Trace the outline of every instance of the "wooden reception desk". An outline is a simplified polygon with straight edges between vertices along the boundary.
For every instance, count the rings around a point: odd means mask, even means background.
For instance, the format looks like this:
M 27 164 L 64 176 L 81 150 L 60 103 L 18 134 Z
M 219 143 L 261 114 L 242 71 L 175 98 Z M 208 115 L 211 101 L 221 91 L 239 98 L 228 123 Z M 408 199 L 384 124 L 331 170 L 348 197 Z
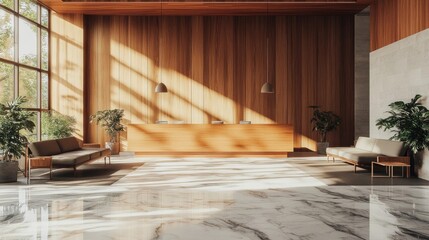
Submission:
M 287 152 L 293 152 L 293 126 L 289 125 L 273 124 L 128 124 L 127 129 L 128 151 L 132 151 L 141 154 L 149 153 L 153 154 L 160 153 L 169 153 L 176 154 L 180 153 L 193 154 L 229 153 L 258 154 L 287 154 Z

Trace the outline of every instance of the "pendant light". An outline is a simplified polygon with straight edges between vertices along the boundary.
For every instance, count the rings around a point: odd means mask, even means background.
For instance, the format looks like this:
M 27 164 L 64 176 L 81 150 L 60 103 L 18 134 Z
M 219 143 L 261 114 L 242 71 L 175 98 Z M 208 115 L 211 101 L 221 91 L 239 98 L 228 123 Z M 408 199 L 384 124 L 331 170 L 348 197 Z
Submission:
M 162 25 L 163 11 L 162 0 L 161 1 L 161 15 L 159 25 L 159 61 L 160 77 L 161 81 L 157 85 L 155 88 L 155 93 L 167 93 L 168 91 L 166 86 L 163 82 L 162 84 L 162 69 L 161 64 L 162 66 L 161 44 L 161 29 Z
M 268 21 L 268 0 L 267 0 L 267 4 L 266 21 L 266 46 L 266 62 L 267 66 L 266 71 L 267 76 L 266 77 L 266 83 L 264 83 L 261 89 L 261 93 L 274 93 L 274 88 L 272 84 L 270 83 L 269 82 L 269 43 L 268 30 L 269 26 Z

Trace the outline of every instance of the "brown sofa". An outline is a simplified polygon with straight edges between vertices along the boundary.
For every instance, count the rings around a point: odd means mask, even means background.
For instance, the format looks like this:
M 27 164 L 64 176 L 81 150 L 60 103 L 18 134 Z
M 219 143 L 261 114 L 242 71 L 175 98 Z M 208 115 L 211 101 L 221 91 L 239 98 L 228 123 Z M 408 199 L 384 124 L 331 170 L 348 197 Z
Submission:
M 78 140 L 74 137 L 69 137 L 60 139 L 53 140 L 49 140 L 30 143 L 28 147 L 29 149 L 28 153 L 28 157 L 51 156 L 52 158 L 52 168 L 74 168 L 74 174 L 76 174 L 76 168 L 81 165 L 95 160 L 103 157 L 106 164 L 106 158 L 108 158 L 110 163 L 110 156 L 111 154 L 110 149 L 104 148 L 85 147 L 85 145 L 81 146 Z
M 355 171 L 357 166 L 364 167 L 370 167 L 372 162 L 378 161 L 378 157 L 384 157 L 397 158 L 402 161 L 406 153 L 406 149 L 403 142 L 393 141 L 381 139 L 377 139 L 365 137 L 359 137 L 356 143 L 355 147 L 330 147 L 326 149 L 328 160 L 331 156 L 334 161 L 338 159 L 354 165 Z

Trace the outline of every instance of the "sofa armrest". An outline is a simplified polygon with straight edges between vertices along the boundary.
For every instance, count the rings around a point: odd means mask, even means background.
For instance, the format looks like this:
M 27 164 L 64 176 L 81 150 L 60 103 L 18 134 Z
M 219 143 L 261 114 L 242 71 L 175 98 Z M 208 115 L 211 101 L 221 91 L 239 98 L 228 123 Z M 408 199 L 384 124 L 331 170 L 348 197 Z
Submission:
M 377 158 L 377 162 L 392 162 L 399 163 L 410 164 L 410 158 L 407 156 L 394 157 L 384 156 L 378 156 Z
M 83 143 L 83 147 L 90 148 L 101 148 L 101 144 L 97 143 Z

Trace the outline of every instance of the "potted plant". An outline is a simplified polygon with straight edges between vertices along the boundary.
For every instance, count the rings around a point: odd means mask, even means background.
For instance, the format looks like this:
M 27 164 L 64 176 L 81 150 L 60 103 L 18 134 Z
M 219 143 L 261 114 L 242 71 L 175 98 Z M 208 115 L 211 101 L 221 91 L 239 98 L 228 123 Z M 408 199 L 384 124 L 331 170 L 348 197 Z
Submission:
M 58 112 L 54 111 L 50 111 L 45 114 L 42 114 L 42 131 L 44 135 L 43 139 L 56 139 L 68 137 L 72 136 L 76 131 L 75 124 L 76 126 L 76 120 L 73 116 L 64 115 Z
M 391 130 L 394 134 L 390 139 L 404 142 L 408 150 L 408 154 L 411 160 L 413 175 L 417 174 L 418 166 L 416 156 L 425 149 L 429 149 L 429 110 L 419 102 L 422 96 L 418 94 L 408 103 L 404 103 L 403 101 L 398 101 L 388 104 L 391 110 L 386 112 L 391 116 L 385 118 L 381 118 L 376 121 L 376 125 L 379 129 L 383 128 L 384 131 Z
M 317 153 L 322 154 L 326 154 L 326 148 L 329 147 L 329 143 L 327 141 L 327 133 L 336 129 L 339 125 L 341 121 L 339 116 L 330 111 L 322 111 L 320 110 L 320 106 L 311 106 L 309 107 L 313 109 L 313 117 L 311 118 L 311 122 L 313 126 L 312 130 L 317 132 L 319 136 L 319 141 L 317 144 Z
M 93 115 L 90 116 L 90 121 L 102 126 L 110 137 L 110 141 L 106 143 L 106 148 L 111 149 L 112 154 L 119 154 L 119 144 L 118 139 L 119 133 L 125 130 L 125 128 L 121 121 L 124 115 L 124 109 L 114 109 L 112 110 L 106 110 L 98 111 Z
M 31 119 L 36 113 L 28 111 L 22 109 L 20 106 L 28 100 L 24 97 L 19 97 L 9 103 L 5 104 L 0 104 L 0 149 L 3 155 L 2 159 L 0 162 L 0 182 L 17 182 L 18 160 L 25 154 L 25 148 L 27 147 L 28 141 L 25 135 L 23 135 L 23 131 L 34 132 L 35 124 Z

